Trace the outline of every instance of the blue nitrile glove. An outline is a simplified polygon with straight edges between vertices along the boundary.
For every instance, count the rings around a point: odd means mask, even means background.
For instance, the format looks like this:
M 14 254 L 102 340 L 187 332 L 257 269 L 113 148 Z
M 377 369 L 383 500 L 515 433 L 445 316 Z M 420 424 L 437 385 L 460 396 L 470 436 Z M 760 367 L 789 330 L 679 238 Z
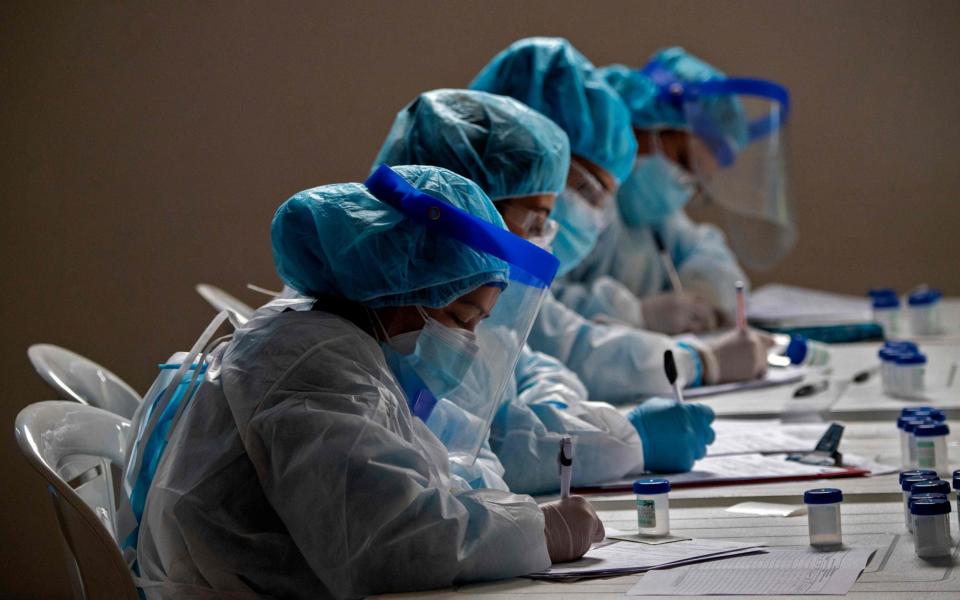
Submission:
M 715 434 L 710 425 L 714 419 L 714 411 L 706 405 L 695 403 L 679 403 L 675 399 L 659 398 L 651 398 L 630 412 L 627 417 L 639 434 L 643 444 L 645 470 L 666 473 L 685 472 L 691 470 L 695 461 L 706 456 L 706 446 L 715 441 Z

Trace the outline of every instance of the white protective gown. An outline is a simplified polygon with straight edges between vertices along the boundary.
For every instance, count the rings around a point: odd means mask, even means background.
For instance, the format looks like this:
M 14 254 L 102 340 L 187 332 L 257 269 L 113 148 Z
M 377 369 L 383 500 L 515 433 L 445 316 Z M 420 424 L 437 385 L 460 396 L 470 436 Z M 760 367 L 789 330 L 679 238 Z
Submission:
M 580 378 L 592 399 L 616 404 L 634 401 L 646 396 L 671 395 L 672 389 L 664 373 L 664 352 L 669 349 L 673 351 L 677 365 L 680 384 L 685 386 L 695 379 L 696 369 L 692 353 L 678 346 L 676 341 L 667 336 L 619 324 L 601 324 L 586 318 L 556 299 L 551 291 L 546 296 L 528 338 L 528 344 L 535 350 L 555 357 Z M 696 343 L 693 339 L 685 342 Z
M 559 488 L 557 457 L 563 435 L 572 435 L 575 445 L 575 465 L 572 482 L 574 486 L 584 486 L 621 479 L 629 474 L 642 472 L 644 464 L 642 443 L 634 426 L 610 404 L 587 401 L 587 391 L 577 376 L 552 357 L 533 351 L 526 347 L 520 356 L 516 370 L 515 386 L 509 387 L 507 397 L 493 421 L 489 441 L 502 466 L 500 472 L 512 491 L 532 494 L 556 492 Z
M 591 254 L 552 288 L 560 301 L 588 318 L 604 315 L 637 327 L 644 327 L 640 303 L 640 298 L 670 290 L 669 277 L 658 253 L 651 226 L 627 227 L 617 213 L 612 223 L 601 235 Z M 747 278 L 725 240 L 723 233 L 712 225 L 695 223 L 680 209 L 657 227 L 686 290 L 700 293 L 731 320 L 736 310 L 735 281 L 747 282 Z
M 436 588 L 463 582 L 504 578 L 549 567 L 542 513 L 530 497 L 497 490 L 471 489 L 461 478 L 449 476 L 446 450 L 433 434 L 412 415 L 376 341 L 347 320 L 319 311 L 261 312 L 236 334 L 175 429 L 149 493 L 139 537 L 138 560 L 148 597 L 225 597 L 215 591 L 303 598 L 353 598 L 375 593 Z

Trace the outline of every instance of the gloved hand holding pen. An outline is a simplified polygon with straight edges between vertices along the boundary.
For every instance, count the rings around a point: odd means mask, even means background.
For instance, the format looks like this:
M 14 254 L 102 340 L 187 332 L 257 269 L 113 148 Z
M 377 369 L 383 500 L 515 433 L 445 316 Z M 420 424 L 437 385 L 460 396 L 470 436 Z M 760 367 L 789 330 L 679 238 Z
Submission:
M 713 356 L 707 356 L 704 361 L 705 369 L 704 380 L 713 383 L 720 383 L 749 380 L 763 376 L 766 371 L 768 350 L 774 345 L 773 337 L 768 334 L 747 328 L 730 331 L 705 344 L 704 354 L 708 352 Z M 710 368 L 716 369 L 715 374 Z
M 652 295 L 641 299 L 640 306 L 644 327 L 649 330 L 670 335 L 685 333 L 701 333 L 717 329 L 719 322 L 719 313 L 707 299 L 697 293 L 688 291 L 676 291 Z
M 602 541 L 605 536 L 604 526 L 588 501 L 580 496 L 570 496 L 560 500 L 541 505 L 540 508 L 544 516 L 547 547 L 550 558 L 553 563 L 570 561 L 582 557 L 589 549 L 591 544 Z

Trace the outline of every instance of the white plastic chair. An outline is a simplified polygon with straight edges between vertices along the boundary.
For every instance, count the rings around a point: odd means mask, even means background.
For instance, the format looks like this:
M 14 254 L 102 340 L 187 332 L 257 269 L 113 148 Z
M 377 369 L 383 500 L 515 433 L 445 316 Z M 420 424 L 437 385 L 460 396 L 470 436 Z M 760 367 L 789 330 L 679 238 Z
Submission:
M 231 321 L 236 326 L 244 325 L 254 313 L 254 309 L 245 303 L 218 287 L 209 284 L 201 283 L 195 286 L 196 291 L 217 311 L 227 310 L 230 316 Z
M 73 400 L 103 409 L 128 419 L 132 417 L 142 400 L 139 394 L 120 378 L 102 366 L 84 357 L 66 349 L 52 344 L 34 344 L 28 348 L 27 354 L 36 371 L 44 381 L 66 400 Z
M 48 401 L 30 405 L 18 413 L 14 434 L 25 459 L 47 481 L 65 546 L 67 562 L 76 599 L 114 598 L 134 600 L 138 597 L 131 574 L 121 554 L 115 538 L 116 512 L 110 464 L 123 468 L 125 462 L 124 451 L 130 427 L 129 421 L 105 410 L 68 401 Z

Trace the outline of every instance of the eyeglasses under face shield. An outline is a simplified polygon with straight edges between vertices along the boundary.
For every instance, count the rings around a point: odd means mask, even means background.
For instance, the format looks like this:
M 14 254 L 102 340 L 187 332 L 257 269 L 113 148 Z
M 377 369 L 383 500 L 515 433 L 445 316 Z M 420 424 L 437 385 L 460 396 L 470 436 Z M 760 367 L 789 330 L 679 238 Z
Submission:
M 498 202 L 497 208 L 509 228 L 528 241 L 541 248 L 547 249 L 552 243 L 556 236 L 559 227 L 557 222 L 549 217 L 549 211 L 512 204 L 507 201 Z

